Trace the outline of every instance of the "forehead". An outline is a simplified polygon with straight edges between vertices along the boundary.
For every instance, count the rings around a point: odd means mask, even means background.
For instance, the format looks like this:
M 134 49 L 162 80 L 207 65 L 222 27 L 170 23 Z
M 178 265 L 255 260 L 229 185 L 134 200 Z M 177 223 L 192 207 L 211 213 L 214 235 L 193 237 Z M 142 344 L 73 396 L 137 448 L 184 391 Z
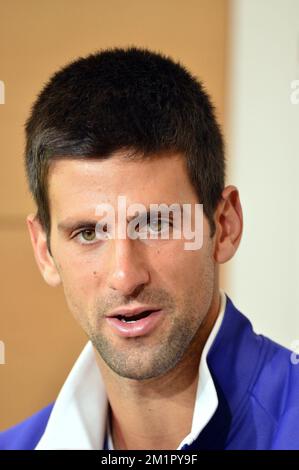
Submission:
M 64 210 L 70 207 L 91 210 L 99 203 L 104 202 L 115 204 L 118 195 L 125 195 L 130 203 L 139 203 L 148 204 L 153 203 L 198 202 L 195 190 L 191 184 L 187 172 L 185 158 L 179 154 L 154 156 L 146 159 L 128 160 L 118 154 L 108 159 L 104 160 L 93 158 L 83 159 L 67 159 L 55 160 L 50 166 L 48 178 L 50 209 L 56 211 Z

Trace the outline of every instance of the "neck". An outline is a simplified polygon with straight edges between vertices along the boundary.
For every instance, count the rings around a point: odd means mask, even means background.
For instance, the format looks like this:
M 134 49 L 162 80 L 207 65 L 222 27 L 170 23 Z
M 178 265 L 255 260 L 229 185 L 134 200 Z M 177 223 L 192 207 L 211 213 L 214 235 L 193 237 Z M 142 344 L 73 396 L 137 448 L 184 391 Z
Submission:
M 192 422 L 196 393 L 199 377 L 198 372 L 202 351 L 219 313 L 220 301 L 220 295 L 217 291 L 206 317 L 185 355 L 179 363 L 165 375 L 140 381 L 120 377 L 111 370 L 96 352 L 96 359 L 105 383 L 107 395 L 110 407 L 110 412 L 113 443 L 115 449 L 140 449 L 144 450 L 177 449 L 184 437 L 190 433 Z

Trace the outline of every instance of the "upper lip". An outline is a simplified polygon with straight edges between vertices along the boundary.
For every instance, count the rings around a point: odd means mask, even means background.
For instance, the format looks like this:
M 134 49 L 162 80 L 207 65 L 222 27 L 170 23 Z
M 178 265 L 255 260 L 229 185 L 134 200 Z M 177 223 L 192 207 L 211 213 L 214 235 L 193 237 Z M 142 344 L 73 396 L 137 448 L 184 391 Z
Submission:
M 121 307 L 114 310 L 107 315 L 105 316 L 110 317 L 115 317 L 120 315 L 122 316 L 129 317 L 137 315 L 145 311 L 156 311 L 160 310 L 160 308 L 146 305 L 142 305 L 142 306 L 127 308 L 129 307 Z

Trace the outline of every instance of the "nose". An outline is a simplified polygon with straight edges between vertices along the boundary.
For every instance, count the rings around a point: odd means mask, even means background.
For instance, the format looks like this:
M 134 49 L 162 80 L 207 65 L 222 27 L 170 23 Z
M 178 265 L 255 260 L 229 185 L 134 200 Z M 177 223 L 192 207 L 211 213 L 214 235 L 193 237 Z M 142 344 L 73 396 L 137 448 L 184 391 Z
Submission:
M 138 241 L 128 238 L 124 239 L 116 239 L 112 241 L 113 252 L 110 252 L 110 270 L 108 276 L 108 285 L 111 289 L 116 290 L 124 296 L 132 295 L 135 290 L 140 290 L 142 286 L 148 283 L 150 278 L 149 272 L 141 253 L 141 248 L 138 244 Z

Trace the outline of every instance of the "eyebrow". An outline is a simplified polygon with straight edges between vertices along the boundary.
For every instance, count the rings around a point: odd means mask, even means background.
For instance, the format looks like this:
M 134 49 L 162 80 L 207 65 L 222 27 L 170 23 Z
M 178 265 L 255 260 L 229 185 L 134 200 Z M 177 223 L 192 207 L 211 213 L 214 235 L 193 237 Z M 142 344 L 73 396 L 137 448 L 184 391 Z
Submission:
M 101 222 L 98 220 L 86 219 L 82 219 L 68 218 L 58 223 L 57 227 L 59 231 L 66 232 L 70 232 L 76 228 L 87 227 L 91 227 L 95 226 Z M 149 209 L 145 212 L 137 212 L 133 215 L 127 217 L 127 222 L 129 222 L 137 217 L 146 218 L 146 220 L 150 220 L 150 216 L 151 210 Z M 169 218 L 173 221 L 173 211 L 169 211 Z M 182 207 L 180 203 L 180 211 L 182 214 Z M 162 213 L 158 210 L 158 214 Z
M 57 227 L 59 231 L 70 231 L 74 229 L 74 228 L 95 226 L 98 222 L 98 221 L 89 220 L 85 219 L 79 220 L 81 219 L 65 219 L 67 220 L 58 223 Z

